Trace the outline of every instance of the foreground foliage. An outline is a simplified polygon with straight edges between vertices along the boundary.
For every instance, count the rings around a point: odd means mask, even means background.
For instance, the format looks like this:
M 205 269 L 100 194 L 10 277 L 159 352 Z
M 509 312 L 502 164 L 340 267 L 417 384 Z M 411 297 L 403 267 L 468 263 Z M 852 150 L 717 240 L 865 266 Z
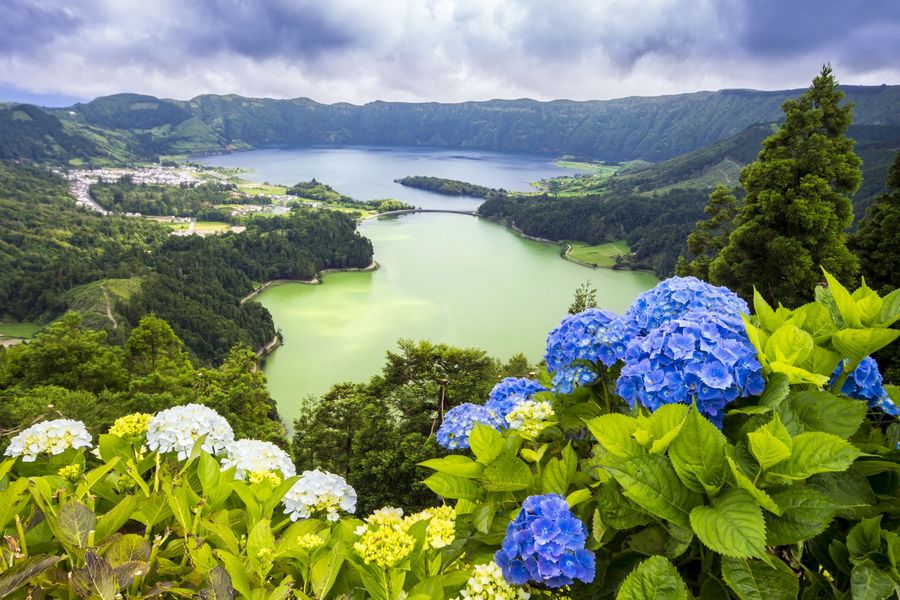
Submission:
M 510 377 L 494 387 L 483 406 L 463 402 L 446 414 L 436 438 L 454 452 L 421 463 L 433 472 L 424 484 L 453 505 L 436 505 L 410 515 L 390 506 L 352 517 L 358 495 L 338 475 L 309 471 L 296 476 L 282 451 L 253 440 L 236 441 L 230 425 L 211 409 L 196 405 L 122 419 L 97 441 L 99 459 L 85 452 L 85 431 L 72 421 L 41 424 L 14 437 L 0 466 L 1 592 L 18 596 L 38 593 L 101 598 L 150 596 L 281 598 L 512 598 L 545 597 L 637 599 L 642 598 L 886 598 L 900 590 L 897 552 L 900 449 L 896 387 L 883 385 L 869 356 L 899 335 L 888 327 L 900 318 L 900 293 L 882 297 L 864 286 L 851 293 L 826 272 L 829 288 L 819 288 L 816 301 L 793 310 L 772 307 L 756 294 L 754 315 L 743 314 L 745 330 L 732 330 L 730 323 L 748 309 L 734 293 L 693 279 L 672 279 L 640 297 L 624 317 L 593 309 L 567 317 L 549 336 L 547 363 L 554 371 L 534 380 Z M 641 378 L 633 370 L 646 363 Z

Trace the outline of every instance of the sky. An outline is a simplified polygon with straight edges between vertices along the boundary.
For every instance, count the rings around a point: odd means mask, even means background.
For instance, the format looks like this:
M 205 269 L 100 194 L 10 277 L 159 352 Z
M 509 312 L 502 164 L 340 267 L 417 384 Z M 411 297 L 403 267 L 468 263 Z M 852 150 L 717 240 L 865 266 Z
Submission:
M 571 99 L 582 100 L 655 95 L 729 88 L 782 89 L 807 87 L 823 63 L 830 62 L 841 84 L 900 84 L 900 0 L 137 0 L 0 0 L 0 99 L 59 106 L 117 92 L 134 92 L 184 100 L 205 93 L 284 98 L 308 97 L 321 102 L 418 101 L 450 102 L 498 98 Z

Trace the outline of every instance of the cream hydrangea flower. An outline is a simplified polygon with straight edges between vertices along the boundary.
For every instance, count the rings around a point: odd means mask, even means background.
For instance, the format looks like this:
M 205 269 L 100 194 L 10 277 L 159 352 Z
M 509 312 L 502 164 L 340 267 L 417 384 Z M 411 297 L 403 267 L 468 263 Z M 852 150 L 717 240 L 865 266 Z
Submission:
M 546 401 L 540 401 L 526 400 L 515 406 L 506 416 L 506 421 L 512 429 L 518 430 L 528 437 L 533 438 L 537 437 L 540 433 L 549 424 L 545 421 L 554 414 L 551 404 Z
M 324 514 L 328 520 L 335 521 L 339 520 L 338 509 L 351 514 L 355 512 L 357 497 L 355 490 L 340 476 L 318 470 L 304 471 L 299 479 L 285 495 L 282 501 L 285 506 L 285 514 L 289 515 L 292 521 L 309 518 L 314 514 Z
M 226 450 L 227 456 L 222 461 L 222 469 L 236 468 L 235 477 L 242 480 L 250 477 L 251 481 L 267 478 L 263 473 L 272 473 L 279 472 L 283 478 L 293 477 L 296 473 L 295 467 L 286 452 L 274 444 L 264 441 L 249 439 L 244 439 L 233 442 Z
M 70 419 L 58 419 L 37 423 L 17 434 L 12 440 L 3 455 L 14 457 L 22 457 L 23 462 L 34 462 L 41 453 L 57 455 L 69 448 L 75 448 L 90 447 L 92 439 L 83 422 Z
M 234 441 L 233 432 L 228 422 L 214 410 L 200 404 L 188 404 L 171 408 L 158 412 L 149 423 L 146 436 L 147 446 L 151 451 L 166 452 L 176 452 L 180 461 L 186 459 L 190 454 L 196 441 L 202 436 L 206 436 L 202 446 L 203 450 L 214 455 L 222 454 Z
M 520 587 L 511 585 L 505 581 L 500 567 L 493 560 L 492 562 L 475 566 L 473 575 L 469 579 L 457 600 L 526 600 L 530 599 L 530 593 Z
M 383 507 L 375 511 L 365 519 L 365 524 L 358 526 L 354 533 L 361 538 L 353 545 L 356 551 L 366 564 L 375 564 L 383 568 L 393 567 L 409 555 L 415 547 L 415 539 L 407 531 L 412 522 L 409 517 L 403 519 L 403 509 L 391 507 Z
M 405 518 L 408 527 L 419 521 L 430 519 L 427 529 L 426 536 L 426 544 L 431 548 L 442 548 L 447 546 L 452 543 L 455 538 L 455 530 L 456 512 L 454 508 L 450 506 L 440 506 L 438 507 L 428 508 Z

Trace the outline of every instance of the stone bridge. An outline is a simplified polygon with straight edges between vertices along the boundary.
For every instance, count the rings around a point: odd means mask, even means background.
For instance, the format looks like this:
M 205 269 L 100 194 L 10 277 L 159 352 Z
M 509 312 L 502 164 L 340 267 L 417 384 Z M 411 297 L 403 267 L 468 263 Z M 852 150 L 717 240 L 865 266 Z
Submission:
M 373 215 L 369 218 L 375 218 L 385 216 L 391 216 L 416 213 L 440 213 L 459 214 L 473 216 L 477 216 L 477 212 L 475 211 L 454 210 L 444 209 L 428 209 L 417 208 L 413 209 L 406 209 L 383 212 Z

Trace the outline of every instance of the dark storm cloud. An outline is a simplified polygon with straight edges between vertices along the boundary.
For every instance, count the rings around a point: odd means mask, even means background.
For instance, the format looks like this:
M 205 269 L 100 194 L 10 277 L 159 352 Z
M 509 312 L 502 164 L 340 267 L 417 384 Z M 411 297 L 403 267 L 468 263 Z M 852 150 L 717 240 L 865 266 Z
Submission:
M 789 0 L 746 0 L 735 15 L 739 44 L 749 53 L 772 58 L 787 58 L 812 52 L 817 52 L 834 60 L 841 59 L 860 67 L 868 65 L 875 69 L 898 60 L 896 38 L 900 24 L 900 3 L 896 0 Z M 890 43 L 892 35 L 894 43 Z
M 0 4 L 0 53 L 25 54 L 61 36 L 70 34 L 80 28 L 82 21 L 78 14 L 59 3 L 49 2 L 36 2 L 32 0 L 3 0 Z
M 337 22 L 321 9 L 327 4 L 310 1 L 247 2 L 240 0 L 201 0 L 188 5 L 186 19 L 174 30 L 184 37 L 186 50 L 193 56 L 202 56 L 216 52 L 231 52 L 254 59 L 270 58 L 275 56 L 307 58 L 353 45 L 354 37 L 347 23 Z

